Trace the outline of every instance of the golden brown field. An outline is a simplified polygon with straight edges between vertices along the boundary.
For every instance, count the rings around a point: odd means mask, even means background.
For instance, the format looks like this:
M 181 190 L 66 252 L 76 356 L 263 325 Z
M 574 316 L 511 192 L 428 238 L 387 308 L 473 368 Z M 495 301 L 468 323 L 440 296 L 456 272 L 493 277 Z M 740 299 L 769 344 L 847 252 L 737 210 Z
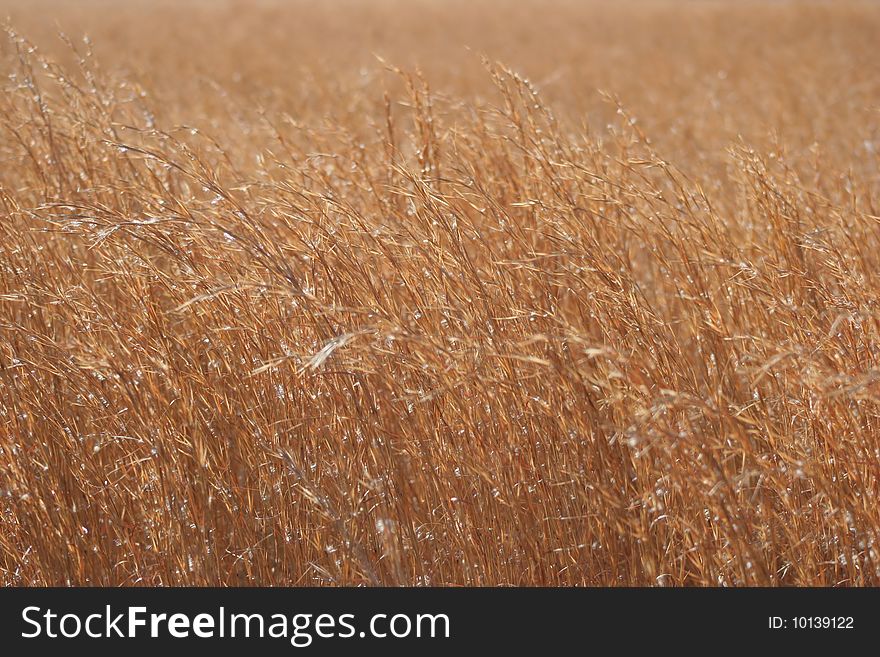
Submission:
M 0 579 L 4 585 L 879 585 L 880 581 L 880 153 L 880 4 L 874 2 L 382 0 L 202 1 L 2 0 L 0 15 L 11 17 L 0 46 Z

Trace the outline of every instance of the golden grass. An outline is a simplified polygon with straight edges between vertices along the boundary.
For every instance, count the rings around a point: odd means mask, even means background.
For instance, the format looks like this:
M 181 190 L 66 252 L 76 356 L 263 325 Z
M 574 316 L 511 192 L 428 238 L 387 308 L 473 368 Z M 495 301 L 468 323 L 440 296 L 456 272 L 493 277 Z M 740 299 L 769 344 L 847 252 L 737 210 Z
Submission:
M 406 2 L 116 3 L 4 3 L 11 31 L 0 44 L 0 577 L 2 584 L 283 585 L 880 585 L 880 365 L 880 158 L 880 6 L 874 3 L 626 2 Z

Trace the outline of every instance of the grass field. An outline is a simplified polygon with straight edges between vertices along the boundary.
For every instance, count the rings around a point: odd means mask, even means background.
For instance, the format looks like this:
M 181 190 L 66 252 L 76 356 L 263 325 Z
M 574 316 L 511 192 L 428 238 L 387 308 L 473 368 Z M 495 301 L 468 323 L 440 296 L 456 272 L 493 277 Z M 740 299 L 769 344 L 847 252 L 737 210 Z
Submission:
M 880 270 L 880 4 L 874 2 L 381 0 L 217 2 L 1 0 L 0 15 L 10 17 L 0 45 L 0 579 L 3 585 L 880 585 Z

